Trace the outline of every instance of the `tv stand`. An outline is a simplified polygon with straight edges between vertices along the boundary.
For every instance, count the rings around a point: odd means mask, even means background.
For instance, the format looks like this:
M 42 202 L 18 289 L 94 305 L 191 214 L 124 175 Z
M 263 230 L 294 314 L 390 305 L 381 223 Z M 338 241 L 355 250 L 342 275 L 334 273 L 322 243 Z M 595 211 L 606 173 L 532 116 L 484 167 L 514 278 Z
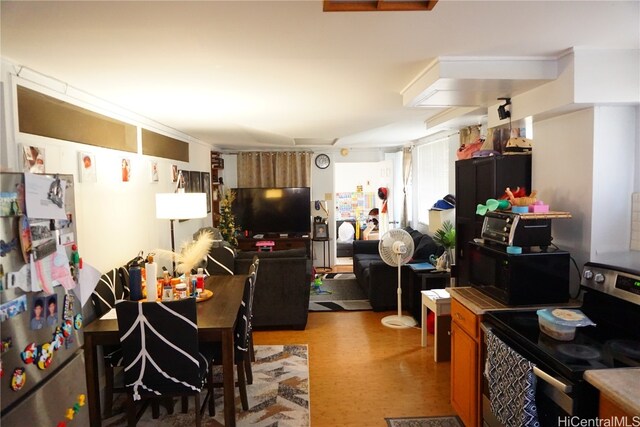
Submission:
M 238 245 L 238 249 L 242 251 L 254 251 L 258 250 L 256 243 L 263 241 L 274 241 L 273 251 L 283 250 L 301 248 L 305 248 L 308 257 L 310 257 L 310 244 L 311 240 L 310 237 L 301 237 L 301 235 L 297 235 L 289 234 L 288 237 L 280 237 L 280 233 L 264 233 L 264 237 L 258 239 L 250 237 L 237 237 Z

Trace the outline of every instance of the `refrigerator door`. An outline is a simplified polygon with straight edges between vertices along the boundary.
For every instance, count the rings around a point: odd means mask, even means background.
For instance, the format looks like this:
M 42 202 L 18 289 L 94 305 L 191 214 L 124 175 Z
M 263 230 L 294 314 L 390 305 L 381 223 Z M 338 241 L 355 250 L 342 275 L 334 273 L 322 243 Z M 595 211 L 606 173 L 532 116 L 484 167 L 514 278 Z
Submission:
M 78 401 L 81 394 L 86 395 L 86 384 L 84 376 L 84 355 L 81 349 L 46 381 L 43 386 L 34 393 L 30 394 L 6 414 L 2 414 L 2 426 L 56 426 L 59 422 L 64 421 L 70 426 L 89 426 L 89 416 L 87 406 L 78 406 L 78 411 L 74 413 L 73 420 L 66 419 L 67 411 L 73 408 Z
M 0 293 L 0 333 L 2 341 L 1 363 L 3 374 L 0 379 L 0 415 L 5 426 L 5 415 L 15 407 L 24 405 L 24 398 L 32 402 L 30 395 L 35 389 L 40 396 L 40 387 L 53 376 L 75 356 L 83 344 L 82 330 L 77 315 L 82 312 L 79 299 L 75 298 L 72 290 L 67 291 L 61 286 L 53 286 L 53 295 L 42 292 L 29 292 L 30 288 L 23 289 L 12 285 L 21 282 L 28 282 L 26 274 L 31 274 L 30 265 L 25 263 L 20 241 L 20 224 L 25 222 L 25 217 L 13 207 L 8 210 L 3 208 L 24 183 L 24 175 L 20 173 L 0 173 L 0 202 L 4 205 L 0 215 L 0 239 L 2 253 L 0 264 L 4 273 Z M 70 221 L 63 222 L 41 221 L 50 228 L 53 223 L 57 242 L 70 257 L 72 244 L 76 239 L 73 175 L 58 175 L 66 183 L 65 202 L 64 206 Z M 67 405 L 54 393 L 49 397 L 59 409 L 62 404 Z M 77 380 L 84 386 L 84 369 L 80 368 L 75 373 Z M 71 310 L 65 310 L 65 302 L 74 301 Z M 58 257 L 55 262 L 69 262 L 63 257 Z M 48 276 L 41 269 L 38 274 L 43 278 Z M 36 309 L 42 313 L 42 318 L 36 317 Z M 15 425 L 41 425 L 22 422 Z M 32 412 L 39 412 L 39 408 L 33 407 Z M 67 238 L 62 242 L 60 236 Z

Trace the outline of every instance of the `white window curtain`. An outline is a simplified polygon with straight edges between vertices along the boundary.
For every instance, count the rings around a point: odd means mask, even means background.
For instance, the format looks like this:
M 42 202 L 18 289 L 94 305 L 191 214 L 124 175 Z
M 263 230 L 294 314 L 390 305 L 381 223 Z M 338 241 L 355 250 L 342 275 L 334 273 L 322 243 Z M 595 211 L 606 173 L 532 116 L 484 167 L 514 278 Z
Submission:
M 412 151 L 411 147 L 404 147 L 402 151 L 402 168 L 403 190 L 404 194 L 400 222 L 401 227 L 406 227 L 411 222 L 412 190 Z
M 418 223 L 423 226 L 427 226 L 429 222 L 429 211 L 435 202 L 451 192 L 450 183 L 450 173 L 455 172 L 449 167 L 452 163 L 450 146 L 449 148 L 450 137 L 444 137 L 415 147 L 417 164 L 415 178 L 416 197 L 415 198 L 417 217 Z

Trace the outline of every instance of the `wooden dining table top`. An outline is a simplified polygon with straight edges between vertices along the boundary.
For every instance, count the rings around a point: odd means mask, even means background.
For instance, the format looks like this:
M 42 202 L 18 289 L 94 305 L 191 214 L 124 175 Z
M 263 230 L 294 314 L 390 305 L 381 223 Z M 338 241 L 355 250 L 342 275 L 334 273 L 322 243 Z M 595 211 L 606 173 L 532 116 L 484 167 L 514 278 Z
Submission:
M 199 331 L 199 335 L 206 335 L 207 333 L 217 331 L 234 326 L 243 294 L 246 275 L 221 275 L 219 276 L 210 276 L 205 279 L 205 288 L 211 290 L 213 295 L 210 299 L 197 303 L 197 323 Z M 84 328 L 83 333 L 95 336 L 106 335 L 111 335 L 118 330 L 118 326 L 117 319 L 98 319 Z M 114 343 L 119 343 L 118 338 L 116 333 Z

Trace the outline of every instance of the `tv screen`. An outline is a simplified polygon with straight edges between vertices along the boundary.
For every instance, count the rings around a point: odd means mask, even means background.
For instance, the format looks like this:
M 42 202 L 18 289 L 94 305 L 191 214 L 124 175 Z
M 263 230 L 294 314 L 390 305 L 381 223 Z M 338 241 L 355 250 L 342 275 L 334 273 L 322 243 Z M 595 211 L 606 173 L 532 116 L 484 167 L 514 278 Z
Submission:
M 236 218 L 236 226 L 243 230 L 249 231 L 251 235 L 271 233 L 309 234 L 311 220 L 310 187 L 284 187 L 280 188 L 235 188 L 236 197 L 232 205 L 232 210 Z

